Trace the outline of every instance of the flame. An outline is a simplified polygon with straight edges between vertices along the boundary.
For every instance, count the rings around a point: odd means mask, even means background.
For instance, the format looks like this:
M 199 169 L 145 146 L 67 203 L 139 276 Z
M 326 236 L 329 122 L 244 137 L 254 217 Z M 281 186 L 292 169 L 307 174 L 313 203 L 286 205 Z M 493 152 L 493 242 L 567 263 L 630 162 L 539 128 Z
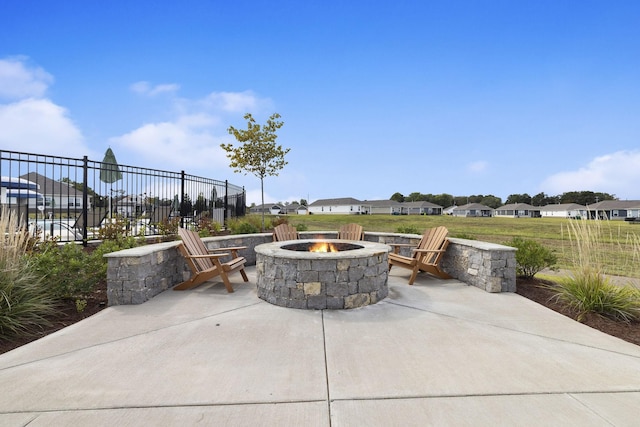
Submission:
M 309 252 L 339 252 L 338 248 L 331 243 L 327 242 L 317 242 L 309 247 Z

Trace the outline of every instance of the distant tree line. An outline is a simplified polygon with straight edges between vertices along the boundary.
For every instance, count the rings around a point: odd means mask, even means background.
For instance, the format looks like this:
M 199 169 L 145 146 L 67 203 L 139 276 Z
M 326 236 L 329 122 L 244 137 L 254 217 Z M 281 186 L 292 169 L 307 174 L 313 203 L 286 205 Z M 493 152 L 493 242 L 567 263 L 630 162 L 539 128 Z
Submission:
M 548 195 L 543 192 L 533 196 L 526 193 L 522 194 L 512 194 L 508 196 L 507 200 L 503 203 L 501 198 L 493 195 L 484 195 L 454 196 L 446 193 L 434 195 L 435 194 L 423 194 L 418 192 L 414 192 L 406 196 L 398 192 L 393 194 L 389 199 L 399 202 L 425 201 L 445 207 L 454 206 L 461 206 L 470 203 L 479 203 L 495 209 L 505 204 L 524 203 L 534 206 L 544 206 L 550 204 L 559 204 L 576 203 L 582 205 L 587 205 L 606 200 L 617 200 L 615 196 L 607 193 L 587 191 L 574 191 L 555 196 Z

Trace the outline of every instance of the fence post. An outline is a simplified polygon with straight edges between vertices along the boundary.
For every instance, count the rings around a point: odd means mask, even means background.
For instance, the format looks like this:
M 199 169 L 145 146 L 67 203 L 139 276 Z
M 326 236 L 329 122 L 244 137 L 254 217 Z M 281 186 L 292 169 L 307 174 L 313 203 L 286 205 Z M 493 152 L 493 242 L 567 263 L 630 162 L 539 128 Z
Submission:
M 223 219 L 225 224 L 227 223 L 228 215 L 228 180 L 225 180 L 225 187 L 224 204 L 224 208 Z
M 185 207 L 184 207 L 185 185 L 185 173 L 183 169 L 181 172 L 181 190 L 179 210 L 180 220 L 180 227 L 184 229 L 184 211 Z
M 83 216 L 83 222 L 84 226 L 82 230 L 82 245 L 86 247 L 88 243 L 88 235 L 87 231 L 88 217 L 88 157 L 85 155 L 83 158 L 83 188 L 82 192 L 83 204 L 81 215 Z

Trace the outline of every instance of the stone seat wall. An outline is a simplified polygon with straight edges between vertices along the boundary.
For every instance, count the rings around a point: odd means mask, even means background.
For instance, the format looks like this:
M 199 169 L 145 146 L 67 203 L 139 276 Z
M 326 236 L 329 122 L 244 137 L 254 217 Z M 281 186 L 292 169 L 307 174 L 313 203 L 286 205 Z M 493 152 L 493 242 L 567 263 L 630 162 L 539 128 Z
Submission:
M 108 263 L 107 276 L 107 293 L 109 305 L 140 304 L 189 278 L 191 273 L 178 250 L 179 241 L 147 245 L 106 254 Z M 516 275 L 515 248 L 496 244 L 464 239 L 450 238 L 450 243 L 441 263 L 442 269 L 456 279 L 489 292 L 516 292 Z M 272 233 L 251 234 L 208 237 L 203 239 L 209 249 L 234 246 L 248 246 L 238 254 L 247 258 L 247 265 L 255 265 L 256 259 L 255 246 L 272 241 Z M 374 232 L 365 232 L 365 240 L 387 244 L 397 243 L 418 245 L 421 235 Z M 337 237 L 337 231 L 327 232 L 301 232 L 300 236 L 304 239 L 323 238 L 328 239 Z M 400 254 L 410 256 L 411 252 L 410 248 L 402 248 Z

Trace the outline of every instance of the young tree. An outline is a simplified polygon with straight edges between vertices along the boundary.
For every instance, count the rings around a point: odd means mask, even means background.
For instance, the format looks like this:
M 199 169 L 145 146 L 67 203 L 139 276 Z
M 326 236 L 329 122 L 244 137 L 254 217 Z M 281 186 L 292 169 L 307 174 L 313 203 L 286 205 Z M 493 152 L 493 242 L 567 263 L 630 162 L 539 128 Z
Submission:
M 281 145 L 276 145 L 277 136 L 276 131 L 283 126 L 284 122 L 278 120 L 281 116 L 276 112 L 268 119 L 265 125 L 257 124 L 251 114 L 247 113 L 244 117 L 247 122 L 247 130 L 238 130 L 232 126 L 228 128 L 228 132 L 242 145 L 235 147 L 231 144 L 221 144 L 221 148 L 225 150 L 230 161 L 230 167 L 235 168 L 234 172 L 250 173 L 261 179 L 261 201 L 264 206 L 264 177 L 269 176 L 277 176 L 279 171 L 288 163 L 283 159 L 290 149 L 283 149 Z M 262 231 L 265 227 L 264 211 L 262 211 Z

